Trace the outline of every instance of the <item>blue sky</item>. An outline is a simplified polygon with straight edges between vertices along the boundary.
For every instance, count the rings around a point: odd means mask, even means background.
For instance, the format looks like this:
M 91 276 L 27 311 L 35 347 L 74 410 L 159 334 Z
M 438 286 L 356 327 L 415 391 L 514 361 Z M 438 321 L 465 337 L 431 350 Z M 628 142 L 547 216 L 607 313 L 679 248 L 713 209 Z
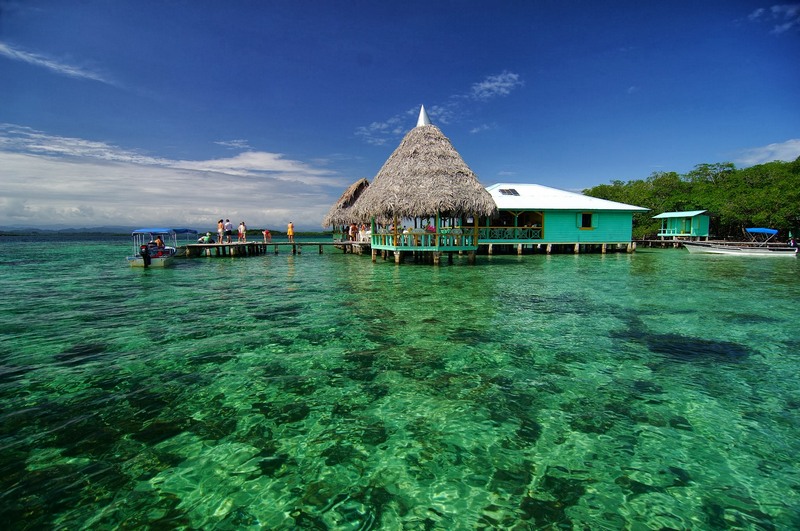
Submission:
M 687 172 L 699 163 L 734 162 L 740 167 L 775 160 L 792 160 L 800 155 L 800 3 L 725 0 L 652 2 L 632 1 L 321 1 L 83 0 L 0 0 L 0 226 L 65 227 L 182 225 L 211 230 L 219 217 L 282 230 L 290 219 L 301 229 L 319 230 L 322 217 L 347 186 L 363 176 L 371 180 L 408 130 L 414 127 L 421 103 L 485 186 L 498 182 L 529 182 L 576 191 L 614 180 L 642 179 L 657 171 Z

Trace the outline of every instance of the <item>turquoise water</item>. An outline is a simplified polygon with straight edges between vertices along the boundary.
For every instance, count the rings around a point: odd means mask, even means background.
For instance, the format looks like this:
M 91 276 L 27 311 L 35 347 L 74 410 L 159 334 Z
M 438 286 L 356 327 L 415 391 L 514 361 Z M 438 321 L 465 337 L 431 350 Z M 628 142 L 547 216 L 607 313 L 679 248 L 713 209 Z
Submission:
M 691 255 L 681 250 L 641 249 L 634 254 L 478 257 L 475 267 L 458 257 L 453 265 L 397 265 L 333 251 L 251 257 L 180 260 L 174 268 L 141 270 L 127 267 L 128 239 L 55 242 L 5 238 L 0 246 L 0 519 L 15 528 L 288 529 L 784 529 L 800 527 L 800 340 L 797 331 L 800 260 Z

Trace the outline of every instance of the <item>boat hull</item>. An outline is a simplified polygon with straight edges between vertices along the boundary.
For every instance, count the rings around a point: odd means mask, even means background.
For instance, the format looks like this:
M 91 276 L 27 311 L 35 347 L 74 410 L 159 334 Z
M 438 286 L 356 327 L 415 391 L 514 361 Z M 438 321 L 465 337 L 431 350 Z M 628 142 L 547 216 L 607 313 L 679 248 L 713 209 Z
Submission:
M 683 242 L 684 247 L 692 254 L 716 254 L 740 256 L 765 257 L 797 257 L 797 249 L 789 247 L 764 247 L 721 244 L 698 242 Z
M 131 267 L 166 267 L 172 264 L 174 256 L 151 257 L 149 266 L 145 266 L 143 258 L 139 256 L 134 257 L 128 257 L 127 259 Z

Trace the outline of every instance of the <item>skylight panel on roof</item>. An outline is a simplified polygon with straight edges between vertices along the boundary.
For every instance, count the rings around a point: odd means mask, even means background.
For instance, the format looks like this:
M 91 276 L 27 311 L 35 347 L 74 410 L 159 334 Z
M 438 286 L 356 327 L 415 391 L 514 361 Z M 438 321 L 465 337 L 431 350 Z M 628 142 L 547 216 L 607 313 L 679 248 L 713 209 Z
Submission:
M 502 195 L 518 196 L 520 195 L 516 189 L 501 189 L 499 190 Z

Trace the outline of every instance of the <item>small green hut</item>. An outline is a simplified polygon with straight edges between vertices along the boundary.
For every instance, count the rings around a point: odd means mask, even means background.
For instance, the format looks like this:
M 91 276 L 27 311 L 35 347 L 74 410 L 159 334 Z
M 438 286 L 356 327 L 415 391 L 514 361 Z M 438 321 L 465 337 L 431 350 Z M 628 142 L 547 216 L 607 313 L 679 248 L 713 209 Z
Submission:
M 660 239 L 683 239 L 696 240 L 709 239 L 709 217 L 706 210 L 695 210 L 697 211 L 667 212 L 653 216 L 653 219 L 661 219 L 661 227 L 657 235 Z

